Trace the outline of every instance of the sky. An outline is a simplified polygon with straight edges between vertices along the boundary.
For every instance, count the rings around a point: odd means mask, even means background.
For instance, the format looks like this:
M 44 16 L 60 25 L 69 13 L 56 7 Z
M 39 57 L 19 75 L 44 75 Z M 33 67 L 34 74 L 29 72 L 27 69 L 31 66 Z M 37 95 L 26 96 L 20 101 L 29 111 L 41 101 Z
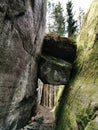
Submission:
M 73 6 L 73 8 L 77 16 L 79 9 L 80 6 L 82 10 L 83 9 L 85 13 L 86 13 L 89 8 L 90 4 L 91 4 L 92 0 L 72 0 L 74 8 Z M 66 2 L 69 0 L 51 0 L 56 3 L 59 1 L 62 3 L 64 9 L 65 7 L 66 9 Z
M 90 6 L 90 4 L 91 4 L 92 0 L 72 0 L 72 3 L 73 3 L 73 13 L 74 13 L 74 17 L 77 20 L 79 18 L 79 8 L 81 8 L 83 11 L 86 14 Z M 61 4 L 62 4 L 64 11 L 64 16 L 66 14 L 66 3 L 68 2 L 68 0 L 49 0 L 50 2 L 52 2 L 52 3 L 58 3 L 58 1 L 60 1 Z M 51 19 L 49 19 L 49 17 L 47 17 L 48 20 L 47 20 L 47 26 L 48 24 L 51 23 L 50 21 L 51 21 Z M 48 22 L 49 22 L 49 23 Z M 47 31 L 46 31 L 47 32 Z

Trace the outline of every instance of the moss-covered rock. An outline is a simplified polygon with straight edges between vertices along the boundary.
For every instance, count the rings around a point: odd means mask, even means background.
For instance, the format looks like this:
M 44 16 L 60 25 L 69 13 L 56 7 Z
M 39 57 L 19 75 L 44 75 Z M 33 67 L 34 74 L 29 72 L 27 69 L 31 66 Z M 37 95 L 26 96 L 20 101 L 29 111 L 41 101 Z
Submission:
M 43 43 L 42 54 L 43 54 L 55 57 L 55 58 L 62 59 L 68 62 L 73 63 L 76 57 L 76 48 L 75 41 L 72 40 L 68 38 L 59 36 L 55 34 L 49 34 L 45 36 Z
M 96 112 L 98 109 L 98 41 L 97 37 L 98 25 L 98 2 L 97 0 L 93 0 L 93 1 L 87 14 L 81 31 L 77 41 L 77 58 L 75 67 L 72 79 L 70 85 L 69 83 L 69 88 L 66 89 L 62 96 L 63 97 L 61 100 L 59 107 L 60 113 L 57 120 L 57 126 L 56 130 L 76 130 L 76 126 L 78 130 L 97 130 L 98 128 L 98 124 L 94 122 L 96 118 Z M 73 115 L 73 119 L 72 117 Z
M 39 75 L 38 75 L 41 80 L 45 83 L 48 84 L 59 85 L 68 84 L 69 80 L 72 67 L 72 64 L 69 63 L 63 60 L 48 56 L 41 56 L 41 60 L 39 68 Z
M 76 57 L 76 46 L 74 41 L 65 37 L 58 36 L 57 34 L 47 34 L 44 39 L 43 44 L 42 50 L 42 54 L 39 65 L 39 72 L 38 76 L 44 83 L 48 84 L 59 85 L 63 85 L 68 84 L 70 76 L 70 75 L 72 69 L 72 65 Z
M 95 119 L 88 123 L 87 128 L 86 126 L 85 130 L 98 130 L 98 117 L 95 118 Z

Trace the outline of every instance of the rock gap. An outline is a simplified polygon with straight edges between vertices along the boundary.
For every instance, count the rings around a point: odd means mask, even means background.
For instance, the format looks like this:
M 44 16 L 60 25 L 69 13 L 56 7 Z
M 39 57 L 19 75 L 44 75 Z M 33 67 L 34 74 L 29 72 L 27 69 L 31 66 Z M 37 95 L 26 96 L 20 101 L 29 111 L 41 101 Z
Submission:
M 23 130 L 25 129 L 25 130 L 29 129 L 30 130 L 36 129 L 37 130 L 54 130 L 55 128 L 55 111 L 54 113 L 55 108 L 59 101 L 60 97 L 60 96 L 59 92 L 61 88 L 62 93 L 63 91 L 67 85 L 68 83 L 69 85 L 71 71 L 72 71 L 74 61 L 76 57 L 76 47 L 74 43 L 74 42 L 67 38 L 56 36 L 47 35 L 44 39 L 42 49 L 42 53 L 40 59 L 38 70 L 38 87 L 36 91 L 37 91 L 37 109 L 36 114 L 35 116 L 31 118 L 31 124 L 27 125 Z M 37 124 L 36 125 L 36 126 L 33 125 Z

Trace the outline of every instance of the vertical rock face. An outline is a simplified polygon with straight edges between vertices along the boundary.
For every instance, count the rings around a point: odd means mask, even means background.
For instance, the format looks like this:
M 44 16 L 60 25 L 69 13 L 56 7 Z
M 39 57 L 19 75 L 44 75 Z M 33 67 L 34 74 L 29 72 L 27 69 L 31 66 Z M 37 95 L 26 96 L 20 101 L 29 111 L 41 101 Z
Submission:
M 97 0 L 93 0 L 93 1 L 89 10 L 85 18 L 84 24 L 80 33 L 80 36 L 78 37 L 77 46 L 78 46 L 77 57 L 75 72 L 73 75 L 72 80 L 69 87 L 64 93 L 62 96 L 61 102 L 60 105 L 60 110 L 58 115 L 57 126 L 56 130 L 98 130 L 98 2 Z
M 44 34 L 45 22 L 46 4 L 46 0 L 0 0 L 0 130 L 17 130 L 25 124 L 28 120 L 30 118 L 31 110 L 34 111 L 33 105 L 34 107 L 36 100 L 36 91 L 37 69 L 37 64 L 41 49 L 43 36 Z

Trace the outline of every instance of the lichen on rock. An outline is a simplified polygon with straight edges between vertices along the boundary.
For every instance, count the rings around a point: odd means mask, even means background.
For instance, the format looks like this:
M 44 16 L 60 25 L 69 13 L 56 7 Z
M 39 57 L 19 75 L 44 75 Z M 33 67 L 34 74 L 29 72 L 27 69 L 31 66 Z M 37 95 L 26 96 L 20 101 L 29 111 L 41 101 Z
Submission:
M 72 64 L 69 63 L 63 60 L 48 56 L 41 56 L 41 60 L 39 68 L 39 78 L 44 82 L 42 83 L 56 85 L 61 85 L 68 84 L 70 78 L 70 74 L 72 69 Z
M 98 2 L 97 0 L 93 0 L 93 1 L 87 14 L 85 18 L 84 23 L 82 27 L 81 31 L 76 44 L 77 44 L 77 56 L 76 63 L 73 74 L 71 75 L 73 76 L 68 88 L 64 91 L 66 92 L 65 97 L 63 93 L 63 97 L 60 104 L 62 107 L 62 109 L 59 105 L 61 112 L 60 110 L 60 114 L 58 117 L 56 130 L 67 130 L 65 129 L 72 130 L 77 130 L 75 129 L 84 130 L 89 130 L 98 128 L 98 123 L 94 123 L 97 118 L 96 118 L 95 114 L 97 110 L 98 112 L 98 99 L 97 101 L 98 97 L 98 41 L 96 38 L 98 27 Z M 73 119 L 72 117 L 71 115 L 73 115 Z M 93 126 L 94 124 L 94 128 Z
M 72 43 L 75 42 L 65 37 L 58 36 L 58 35 L 49 34 L 44 37 L 44 39 L 42 49 L 42 53 L 39 64 L 39 71 L 38 76 L 43 82 L 43 83 L 47 84 L 58 85 L 64 85 L 69 83 L 70 76 L 73 66 L 74 61 L 76 57 L 76 45 Z
M 38 62 L 41 51 L 43 36 L 44 36 L 45 24 L 46 4 L 46 0 L 36 0 L 32 6 L 30 0 L 0 0 L 0 130 L 18 130 L 22 127 L 27 123 L 31 116 L 35 111 L 36 101 L 37 75 Z

